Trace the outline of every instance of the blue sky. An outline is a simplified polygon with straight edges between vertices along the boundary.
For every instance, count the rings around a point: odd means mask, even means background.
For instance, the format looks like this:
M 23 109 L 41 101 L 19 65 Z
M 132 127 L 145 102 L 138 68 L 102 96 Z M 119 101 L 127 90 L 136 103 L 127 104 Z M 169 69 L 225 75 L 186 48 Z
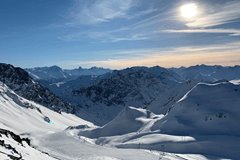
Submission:
M 86 67 L 99 66 L 113 68 L 123 68 L 137 65 L 152 66 L 157 65 L 168 67 L 188 66 L 202 63 L 213 65 L 217 64 L 226 65 L 240 65 L 240 0 L 131 0 L 20 0 L 0 0 L 0 62 L 8 63 L 25 68 L 29 67 L 58 65 L 64 68 L 74 68 L 80 66 Z M 181 16 L 180 7 L 187 4 L 194 4 L 197 8 L 197 15 L 190 19 L 185 18 Z

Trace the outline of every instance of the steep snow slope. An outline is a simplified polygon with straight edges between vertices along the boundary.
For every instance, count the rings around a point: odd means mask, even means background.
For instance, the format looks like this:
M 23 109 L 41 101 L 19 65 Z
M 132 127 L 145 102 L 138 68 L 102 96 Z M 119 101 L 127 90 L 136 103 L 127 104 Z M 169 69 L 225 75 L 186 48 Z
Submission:
M 183 82 L 176 86 L 168 90 L 156 97 L 156 98 L 152 103 L 145 107 L 149 110 L 156 114 L 166 114 L 172 106 L 173 105 L 182 97 L 191 89 L 198 83 L 198 81 L 190 80 L 189 81 Z
M 46 154 L 37 150 L 30 145 L 30 140 L 26 138 L 22 138 L 12 132 L 6 130 L 0 129 L 0 159 L 3 160 L 11 159 L 16 160 L 24 159 L 25 160 L 55 160 L 57 159 L 53 158 Z
M 161 133 L 176 134 L 190 135 L 197 134 L 208 134 L 229 135 L 240 136 L 240 126 L 238 125 L 240 121 L 240 86 L 229 83 L 221 83 L 213 84 L 199 83 L 182 98 L 163 119 L 156 123 L 153 127 L 153 129 L 160 129 Z
M 23 133 L 27 134 L 37 132 L 50 132 L 63 130 L 69 126 L 83 124 L 87 124 L 91 126 L 92 124 L 77 117 L 71 114 L 64 113 L 60 114 L 40 105 L 19 96 L 14 92 L 7 87 L 7 86 L 0 83 L 0 128 L 8 129 L 17 133 Z

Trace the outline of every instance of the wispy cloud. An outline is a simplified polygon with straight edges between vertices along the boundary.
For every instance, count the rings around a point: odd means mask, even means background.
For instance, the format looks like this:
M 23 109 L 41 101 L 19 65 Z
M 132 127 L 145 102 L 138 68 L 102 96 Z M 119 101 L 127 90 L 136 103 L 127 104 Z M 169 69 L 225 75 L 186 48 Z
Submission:
M 142 17 L 153 13 L 158 11 L 159 10 L 153 7 L 151 7 L 144 10 L 140 11 L 137 12 L 137 13 L 130 15 L 128 15 L 128 19 L 132 19 Z
M 113 37 L 109 40 L 113 42 L 126 41 L 133 41 L 146 40 L 150 38 L 148 35 L 140 34 L 133 34 L 133 35 L 122 37 Z
M 137 66 L 141 65 L 148 66 L 152 66 L 159 65 L 165 67 L 170 67 L 189 66 L 199 64 L 205 64 L 214 65 L 218 64 L 225 65 L 236 65 L 240 64 L 240 42 L 222 44 L 214 45 L 196 46 L 182 47 L 176 48 L 156 49 L 158 48 L 152 49 L 135 50 L 123 51 L 114 51 L 117 52 L 119 56 L 111 58 L 99 60 L 85 61 L 70 61 L 59 64 L 64 67 L 69 67 L 84 66 L 84 67 L 99 66 L 118 69 L 127 67 L 132 66 Z
M 194 29 L 178 30 L 164 30 L 159 32 L 177 33 L 217 33 L 228 34 L 234 36 L 240 36 L 240 29 L 228 29 L 218 28 L 216 29 Z
M 79 3 L 76 6 L 71 13 L 72 17 L 74 17 L 75 21 L 78 21 L 78 23 L 85 24 L 93 24 L 107 22 L 117 18 L 127 18 L 128 13 L 131 8 L 138 4 L 138 0 L 126 0 L 122 1 L 116 0 L 100 0 L 88 1 L 84 3 L 83 2 L 82 0 L 78 0 Z
M 193 27 L 197 28 L 200 27 L 204 27 L 204 28 L 216 26 L 224 24 L 235 21 L 240 18 L 240 10 L 239 12 L 240 1 L 238 0 L 234 0 L 236 1 L 231 1 L 224 3 L 219 3 L 219 4 L 203 6 L 204 8 L 205 6 L 203 13 L 199 17 L 192 21 L 187 23 L 186 25 L 189 27 Z
M 148 33 L 146 34 L 136 33 L 132 33 L 124 34 L 122 33 L 126 33 L 126 30 L 123 28 L 120 29 L 107 31 L 90 31 L 80 32 L 68 34 L 61 36 L 58 37 L 58 39 L 65 41 L 71 42 L 74 41 L 80 41 L 84 38 L 88 38 L 92 40 L 94 40 L 99 43 L 99 42 L 103 43 L 110 42 L 131 41 L 136 41 L 145 40 L 150 38 Z
M 62 35 L 59 35 L 57 38 L 63 41 L 71 42 L 76 41 L 80 41 L 84 39 L 84 38 L 93 42 L 104 42 L 102 43 L 110 42 L 133 41 L 137 41 L 150 39 L 153 33 L 153 30 L 148 28 L 143 29 L 139 28 L 135 24 L 143 19 L 147 19 L 155 14 L 159 14 L 159 9 L 154 7 L 153 3 L 146 3 L 142 1 L 138 0 L 126 0 L 122 1 L 116 0 L 94 0 L 88 1 L 80 0 L 76 0 L 75 6 L 70 13 L 71 21 L 62 25 L 53 25 L 53 27 L 73 27 L 75 28 L 74 32 L 66 32 Z M 118 23 L 117 19 L 118 20 L 124 20 L 116 26 L 115 22 Z M 82 30 L 82 26 L 86 25 L 90 27 Z

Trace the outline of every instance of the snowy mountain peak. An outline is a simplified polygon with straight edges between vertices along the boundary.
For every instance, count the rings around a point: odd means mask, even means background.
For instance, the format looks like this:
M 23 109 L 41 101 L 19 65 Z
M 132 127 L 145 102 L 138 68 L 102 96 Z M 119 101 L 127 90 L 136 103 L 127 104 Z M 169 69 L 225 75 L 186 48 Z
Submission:
M 46 80 L 50 81 L 56 79 L 63 79 L 68 77 L 68 73 L 67 75 L 59 66 L 53 65 L 55 66 L 45 67 L 41 67 L 31 68 L 25 69 L 33 78 L 42 80 Z
M 21 96 L 27 99 L 43 105 L 56 111 L 58 111 L 73 112 L 73 108 L 74 107 L 69 104 L 64 102 L 59 98 L 53 94 L 50 90 L 44 87 L 33 79 L 29 75 L 26 71 L 20 68 L 12 66 L 12 65 L 0 63 L 0 81 L 1 81 L 5 84 L 11 89 Z

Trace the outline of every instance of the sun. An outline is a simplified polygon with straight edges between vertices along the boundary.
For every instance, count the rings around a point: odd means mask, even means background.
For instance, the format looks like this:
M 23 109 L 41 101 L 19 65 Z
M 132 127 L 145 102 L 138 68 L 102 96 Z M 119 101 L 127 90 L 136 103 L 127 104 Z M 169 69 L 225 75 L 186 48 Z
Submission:
M 197 16 L 198 14 L 198 6 L 194 3 L 190 3 L 188 4 L 182 5 L 180 8 L 180 12 L 181 16 L 187 20 L 191 20 Z

